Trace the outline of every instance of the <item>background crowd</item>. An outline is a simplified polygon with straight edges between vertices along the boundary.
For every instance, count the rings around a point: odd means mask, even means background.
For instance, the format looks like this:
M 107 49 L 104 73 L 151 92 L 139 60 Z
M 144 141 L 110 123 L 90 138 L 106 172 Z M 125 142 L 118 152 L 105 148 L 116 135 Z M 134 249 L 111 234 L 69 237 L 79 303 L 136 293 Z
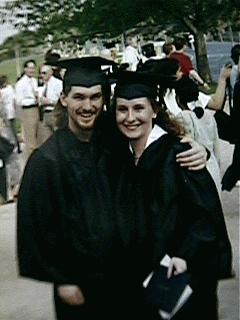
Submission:
M 177 38 L 172 42 L 164 43 L 160 55 L 152 43 L 147 43 L 140 48 L 136 37 L 128 37 L 121 61 L 125 69 L 133 71 L 141 69 L 142 65 L 155 60 L 166 59 L 174 59 L 179 67 L 176 67 L 185 80 L 180 82 L 177 88 L 165 91 L 164 104 L 169 113 L 185 124 L 187 134 L 204 145 L 212 153 L 208 163 L 208 169 L 214 171 L 213 176 L 220 194 L 221 186 L 219 147 L 219 137 L 236 145 L 234 152 L 233 161 L 223 178 L 222 189 L 230 191 L 239 179 L 239 170 L 237 166 L 239 162 L 239 134 L 236 128 L 236 119 L 239 114 L 239 66 L 240 44 L 234 45 L 230 53 L 232 63 L 228 65 L 221 71 L 216 92 L 212 95 L 208 94 L 209 86 L 199 75 L 187 53 L 187 42 L 182 38 Z M 0 155 L 1 161 L 1 202 L 12 201 L 16 199 L 23 168 L 27 159 L 31 153 L 48 139 L 52 134 L 65 120 L 65 111 L 59 100 L 62 90 L 62 78 L 64 74 L 64 69 L 51 65 L 61 57 L 59 53 L 49 50 L 45 56 L 45 62 L 38 67 L 33 59 L 24 62 L 22 75 L 16 82 L 14 86 L 9 84 L 7 75 L 0 75 L 0 101 L 1 135 L 14 145 L 13 151 L 6 155 Z M 100 53 L 103 57 L 117 60 L 115 52 L 105 49 Z M 195 111 L 200 109 L 205 110 L 201 115 Z M 173 72 L 166 68 L 164 72 Z M 190 98 L 189 92 L 193 93 Z
M 44 63 L 38 66 L 33 59 L 24 61 L 22 74 L 13 86 L 9 84 L 6 75 L 1 75 L 1 148 L 8 147 L 5 153 L 1 153 L 0 180 L 2 203 L 17 200 L 17 247 L 19 275 L 53 283 L 56 318 L 64 320 L 91 319 L 101 315 L 107 319 L 143 316 L 147 319 L 159 319 L 158 315 L 144 304 L 142 281 L 167 252 L 171 258 L 169 272 L 171 276 L 187 271 L 193 276 L 192 286 L 194 294 L 175 319 L 202 319 L 207 309 L 211 319 L 218 319 L 217 292 L 218 279 L 232 277 L 231 247 L 228 237 L 220 200 L 222 190 L 232 190 L 239 179 L 239 132 L 236 127 L 239 116 L 239 67 L 240 45 L 235 45 L 230 52 L 232 63 L 222 67 L 214 93 L 209 93 L 209 84 L 199 75 L 186 51 L 187 45 L 182 37 L 163 45 L 162 55 L 158 55 L 152 43 L 146 44 L 139 51 L 139 44 L 134 37 L 128 38 L 121 62 L 117 67 L 109 51 L 102 52 L 102 56 L 111 59 L 104 63 L 103 57 L 62 60 L 59 54 L 53 51 L 46 52 Z M 189 146 L 178 141 L 184 136 L 198 142 L 208 154 L 205 168 L 192 169 L 178 161 L 178 155 L 192 150 Z M 235 145 L 233 160 L 222 180 L 219 147 L 220 137 Z M 113 115 L 116 128 L 108 127 L 107 120 Z M 98 58 L 105 68 L 92 70 Z

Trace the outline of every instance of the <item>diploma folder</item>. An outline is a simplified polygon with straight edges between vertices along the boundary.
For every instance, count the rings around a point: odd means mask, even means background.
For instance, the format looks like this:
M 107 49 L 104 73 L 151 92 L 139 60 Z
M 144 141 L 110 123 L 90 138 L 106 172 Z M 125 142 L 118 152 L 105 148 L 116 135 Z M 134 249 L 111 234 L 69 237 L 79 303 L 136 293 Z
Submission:
M 171 319 L 189 298 L 192 292 L 192 290 L 189 285 L 190 279 L 190 275 L 186 272 L 176 275 L 172 275 L 168 280 L 167 275 L 168 266 L 160 264 L 156 270 L 150 274 L 144 282 L 143 285 L 145 288 L 145 299 L 147 304 L 159 309 L 159 313 L 163 319 Z M 164 258 L 166 261 L 166 256 Z

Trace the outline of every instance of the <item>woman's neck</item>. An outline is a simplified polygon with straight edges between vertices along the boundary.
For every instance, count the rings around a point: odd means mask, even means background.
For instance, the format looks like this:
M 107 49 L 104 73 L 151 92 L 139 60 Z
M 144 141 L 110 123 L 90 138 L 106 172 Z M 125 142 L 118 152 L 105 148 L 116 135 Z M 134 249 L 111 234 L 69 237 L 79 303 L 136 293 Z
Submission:
M 138 162 L 140 158 L 144 151 L 147 141 L 148 137 L 144 137 L 144 139 L 138 139 L 134 140 L 134 139 L 130 141 L 130 144 L 133 150 L 135 166 Z
M 134 139 L 130 139 L 129 142 L 133 150 L 135 161 L 135 165 L 137 165 L 139 159 L 143 153 L 145 149 L 148 139 L 152 131 L 153 127 L 151 126 L 150 126 L 146 129 L 145 133 L 138 138 Z

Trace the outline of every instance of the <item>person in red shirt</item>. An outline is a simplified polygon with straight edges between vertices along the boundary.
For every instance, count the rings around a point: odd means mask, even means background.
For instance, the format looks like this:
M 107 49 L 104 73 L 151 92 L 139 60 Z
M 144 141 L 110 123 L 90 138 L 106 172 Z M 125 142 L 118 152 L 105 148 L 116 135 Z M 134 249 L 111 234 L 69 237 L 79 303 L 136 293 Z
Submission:
M 194 67 L 191 60 L 187 54 L 186 53 L 186 47 L 187 49 L 186 40 L 183 38 L 176 38 L 173 43 L 175 47 L 176 50 L 170 54 L 170 58 L 178 61 L 181 68 L 182 73 L 187 76 L 189 76 L 194 80 L 200 85 L 202 85 L 205 89 L 209 90 L 210 89 L 207 83 L 202 79 L 194 68 Z

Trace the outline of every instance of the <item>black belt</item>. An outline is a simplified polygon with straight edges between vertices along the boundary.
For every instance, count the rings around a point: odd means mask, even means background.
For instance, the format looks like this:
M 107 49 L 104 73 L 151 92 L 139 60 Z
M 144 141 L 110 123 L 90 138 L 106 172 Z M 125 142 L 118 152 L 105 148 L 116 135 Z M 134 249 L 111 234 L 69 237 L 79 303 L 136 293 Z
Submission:
M 44 110 L 44 113 L 49 113 L 53 112 L 53 110 Z
M 35 104 L 31 104 L 33 105 L 22 106 L 22 109 L 28 109 L 37 107 L 39 106 Z

